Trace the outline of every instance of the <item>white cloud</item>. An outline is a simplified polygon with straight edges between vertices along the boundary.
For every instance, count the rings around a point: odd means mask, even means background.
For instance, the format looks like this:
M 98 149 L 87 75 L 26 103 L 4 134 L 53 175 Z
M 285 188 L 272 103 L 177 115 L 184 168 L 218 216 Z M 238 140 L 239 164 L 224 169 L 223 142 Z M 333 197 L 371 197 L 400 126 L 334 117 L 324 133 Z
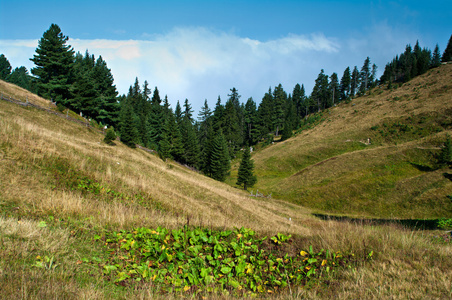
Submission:
M 346 66 L 361 65 L 366 56 L 378 55 L 380 61 L 386 59 L 379 67 L 383 70 L 384 64 L 399 52 L 395 50 L 400 44 L 399 38 L 402 33 L 393 30 L 383 23 L 369 29 L 366 36 L 358 36 L 340 41 L 336 38 L 328 37 L 320 33 L 308 35 L 290 35 L 273 40 L 261 41 L 204 28 L 176 28 L 164 35 L 147 35 L 148 40 L 92 40 L 72 39 L 68 41 L 76 51 L 83 53 L 87 50 L 97 57 L 101 55 L 106 61 L 114 76 L 116 85 L 120 93 L 126 93 L 137 76 L 141 84 L 147 79 L 151 87 L 158 86 L 161 96 L 167 95 L 174 108 L 177 99 L 183 102 L 186 97 L 197 112 L 206 98 L 212 108 L 220 94 L 224 104 L 231 87 L 236 87 L 242 96 L 242 102 L 251 96 L 258 103 L 269 87 L 281 83 L 287 92 L 291 92 L 296 83 L 304 84 L 309 94 L 321 67 L 328 75 L 335 71 L 341 76 Z M 12 41 L 0 40 L 0 48 L 14 67 L 24 65 L 28 68 L 32 67 L 28 59 L 32 57 L 37 46 L 37 41 Z

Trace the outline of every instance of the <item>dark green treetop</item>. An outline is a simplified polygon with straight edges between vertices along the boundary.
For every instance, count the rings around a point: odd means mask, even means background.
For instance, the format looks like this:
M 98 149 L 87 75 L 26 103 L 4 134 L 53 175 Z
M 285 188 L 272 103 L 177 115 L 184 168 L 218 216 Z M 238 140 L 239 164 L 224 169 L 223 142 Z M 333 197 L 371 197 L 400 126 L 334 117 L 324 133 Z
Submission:
M 59 26 L 53 23 L 39 41 L 36 53 L 31 60 L 37 66 L 31 69 L 31 73 L 35 75 L 37 84 L 38 94 L 44 97 L 53 99 L 60 103 L 65 104 L 64 101 L 70 98 L 70 89 L 73 79 L 72 69 L 74 61 L 74 50 L 67 43 L 69 38 L 63 34 Z

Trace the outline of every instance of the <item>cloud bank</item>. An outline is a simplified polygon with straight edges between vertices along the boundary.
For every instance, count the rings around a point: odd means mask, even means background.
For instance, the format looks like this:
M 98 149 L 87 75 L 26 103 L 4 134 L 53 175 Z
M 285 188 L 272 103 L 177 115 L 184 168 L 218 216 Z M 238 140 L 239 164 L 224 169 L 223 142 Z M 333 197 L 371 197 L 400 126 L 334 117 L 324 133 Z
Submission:
M 405 44 L 414 42 L 409 35 L 396 31 L 383 23 L 372 27 L 366 33 L 341 40 L 318 33 L 303 35 L 292 34 L 273 40 L 261 41 L 204 28 L 176 28 L 164 35 L 154 35 L 145 40 L 92 40 L 70 39 L 68 43 L 83 54 L 86 50 L 97 57 L 101 55 L 112 71 L 118 91 L 124 95 L 137 76 L 141 85 L 146 79 L 151 87 L 157 86 L 161 96 L 167 95 L 173 108 L 177 100 L 183 101 L 187 98 L 197 113 L 206 98 L 212 109 L 219 95 L 224 103 L 232 87 L 236 87 L 242 96 L 242 102 L 251 96 L 258 103 L 268 88 L 281 83 L 287 92 L 291 92 L 296 83 L 304 84 L 309 95 L 315 80 L 322 67 L 328 75 L 336 71 L 340 78 L 344 69 L 348 66 L 361 66 L 367 56 L 383 71 L 385 63 L 403 50 Z M 30 69 L 34 65 L 28 60 L 34 55 L 38 40 L 0 40 L 0 52 L 4 53 L 14 68 L 23 65 Z

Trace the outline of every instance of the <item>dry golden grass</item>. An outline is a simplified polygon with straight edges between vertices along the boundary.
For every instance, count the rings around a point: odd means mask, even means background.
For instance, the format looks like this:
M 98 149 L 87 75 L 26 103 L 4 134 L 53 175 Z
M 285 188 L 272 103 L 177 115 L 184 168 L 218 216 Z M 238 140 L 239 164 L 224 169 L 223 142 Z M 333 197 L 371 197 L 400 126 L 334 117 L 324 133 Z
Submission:
M 176 228 L 187 224 L 219 228 L 248 227 L 264 235 L 285 232 L 296 236 L 295 250 L 313 245 L 315 250 L 328 249 L 357 255 L 358 263 L 337 273 L 326 282 L 319 282 L 307 290 L 292 286 L 292 291 L 273 296 L 274 299 L 359 299 L 378 298 L 400 299 L 451 298 L 452 245 L 433 242 L 432 236 L 439 232 L 419 231 L 414 232 L 394 225 L 374 226 L 332 221 L 322 221 L 312 216 L 311 209 L 275 199 L 251 198 L 246 192 L 207 178 L 173 162 L 165 162 L 143 150 L 127 148 L 117 141 L 115 146 L 108 146 L 102 143 L 103 136 L 96 131 L 32 108 L 26 108 L 0 100 L 0 293 L 12 299 L 179 299 L 183 295 L 162 295 L 155 293 L 152 285 L 144 285 L 139 289 L 121 289 L 104 280 L 97 267 L 92 267 L 98 274 L 82 275 L 87 269 L 78 264 L 79 260 L 94 253 L 90 230 L 120 229 L 138 226 Z M 427 148 L 434 146 L 434 138 L 408 142 L 399 145 L 387 144 L 347 151 L 321 164 L 303 166 L 307 153 L 324 160 L 321 151 L 331 144 L 335 147 L 349 139 L 357 141 L 366 137 L 361 130 L 373 125 L 378 117 L 362 114 L 363 126 L 346 120 L 353 117 L 352 109 L 364 110 L 369 106 L 385 106 L 388 114 L 404 114 L 390 105 L 405 105 L 380 99 L 380 96 L 367 96 L 369 100 L 354 100 L 356 106 L 342 105 L 330 111 L 333 120 L 289 140 L 255 153 L 256 166 L 265 172 L 275 172 L 270 168 L 264 168 L 265 163 L 280 165 L 276 156 L 291 155 L 291 160 L 282 161 L 279 172 L 288 178 L 270 179 L 288 189 L 296 190 L 310 180 L 321 187 L 323 179 L 334 177 L 356 181 L 375 165 L 385 165 L 387 155 L 396 158 L 406 156 L 414 147 Z M 136 199 L 107 201 L 100 195 L 72 190 L 56 183 L 53 164 L 64 161 L 75 172 L 126 195 L 143 194 L 147 203 L 139 203 Z M 424 173 L 411 168 L 412 175 L 397 182 L 399 194 L 411 193 L 410 188 L 439 180 L 442 175 L 437 172 Z M 58 266 L 53 270 L 34 267 L 38 255 L 53 256 Z M 405 109 L 432 111 L 438 109 L 436 101 L 417 107 L 407 100 Z M 427 75 L 432 84 L 420 83 L 428 86 L 428 95 L 438 95 L 435 83 L 435 71 Z M 423 193 L 418 200 L 440 196 L 435 189 L 430 189 L 431 194 Z M 354 130 L 334 135 L 331 131 L 350 126 Z M 56 220 L 51 227 L 39 228 L 40 221 Z M 231 299 L 220 295 L 205 295 L 210 299 Z M 364 258 L 373 250 L 373 260 L 366 263 Z M 450 185 L 444 185 L 440 191 L 450 193 Z M 391 93 L 405 94 L 402 87 Z M 336 193 L 341 187 L 330 183 Z M 382 95 L 390 96 L 389 91 L 383 91 Z
M 102 136 L 82 126 L 63 121 L 51 115 L 44 114 L 32 109 L 27 109 L 7 103 L 0 103 L 2 110 L 0 114 L 2 143 L 7 146 L 1 153 L 1 163 L 8 167 L 3 170 L 5 179 L 2 183 L 5 199 L 26 203 L 35 210 L 43 212 L 50 211 L 60 215 L 81 215 L 92 216 L 100 225 L 113 224 L 120 226 L 159 226 L 176 227 L 185 224 L 189 217 L 191 225 L 202 225 L 214 227 L 246 227 L 259 228 L 263 231 L 287 231 L 308 233 L 309 231 L 300 223 L 288 220 L 289 216 L 301 213 L 307 215 L 310 211 L 299 208 L 294 212 L 282 203 L 251 198 L 244 192 L 195 173 L 177 164 L 163 161 L 153 155 L 141 150 L 128 148 L 119 143 L 114 148 L 101 143 Z M 121 187 L 125 190 L 142 192 L 162 205 L 168 213 L 143 208 L 138 205 L 133 206 L 122 203 L 109 203 L 93 201 L 71 191 L 52 190 L 46 182 L 42 182 L 40 170 L 21 169 L 22 165 L 33 166 L 34 162 L 44 160 L 50 161 L 57 159 L 65 159 L 91 178 L 103 183 Z
M 49 108 L 51 104 L 49 100 L 43 98 L 31 93 L 25 89 L 10 83 L 0 80 L 0 90 L 3 96 L 24 102 L 28 101 L 33 104 L 46 108 Z

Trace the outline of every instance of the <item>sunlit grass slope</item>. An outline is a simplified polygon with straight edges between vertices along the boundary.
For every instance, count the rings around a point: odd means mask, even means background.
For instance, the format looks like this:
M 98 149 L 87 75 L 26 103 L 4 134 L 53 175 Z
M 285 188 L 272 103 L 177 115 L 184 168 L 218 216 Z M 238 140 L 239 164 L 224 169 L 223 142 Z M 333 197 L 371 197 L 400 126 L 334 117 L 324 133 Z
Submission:
M 104 263 L 109 256 L 100 237 L 107 231 L 131 230 L 136 227 L 154 227 L 180 228 L 184 225 L 230 229 L 243 226 L 255 230 L 259 236 L 282 232 L 292 234 L 292 242 L 284 249 L 294 255 L 311 246 L 317 251 L 324 249 L 350 257 L 352 261 L 324 280 L 314 282 L 308 286 L 292 286 L 279 294 L 266 294 L 274 299 L 360 299 L 383 298 L 399 299 L 450 298 L 452 289 L 452 245 L 443 238 L 444 232 L 414 231 L 395 225 L 369 226 L 345 222 L 323 221 L 312 216 L 312 211 L 297 204 L 276 199 L 250 198 L 246 192 L 212 180 L 170 161 L 163 161 L 156 156 L 143 150 L 126 148 L 117 140 L 114 147 L 104 144 L 102 134 L 98 131 L 37 109 L 0 101 L 0 298 L 13 299 L 177 299 L 196 296 L 190 291 L 173 294 L 159 294 L 151 280 L 138 285 L 122 286 L 114 284 L 103 272 Z M 347 168 L 338 169 L 338 174 L 354 174 L 357 164 L 372 168 L 371 159 L 379 159 L 383 165 L 387 156 L 400 157 L 412 155 L 417 158 L 413 175 L 429 168 L 431 159 L 410 153 L 437 148 L 441 132 L 419 139 L 387 140 L 368 128 L 382 123 L 368 121 L 367 127 L 342 118 L 355 117 L 354 109 L 362 112 L 366 106 L 369 114 L 362 114 L 360 119 L 370 118 L 371 104 L 354 100 L 352 104 L 342 105 L 316 128 L 302 133 L 295 138 L 254 154 L 262 190 L 276 193 L 282 198 L 298 202 L 296 178 L 319 176 L 321 167 L 344 161 Z M 50 102 L 0 80 L 0 92 L 45 107 L 50 107 Z M 442 170 L 429 172 L 432 182 L 442 182 Z M 226 295 L 198 294 L 207 299 L 230 299 Z M 364 147 L 359 141 L 373 134 L 372 144 Z M 334 126 L 350 127 L 348 131 L 332 133 Z M 356 155 L 364 156 L 359 163 L 350 158 Z M 397 177 L 399 165 L 390 166 Z M 323 173 L 334 172 L 325 167 Z M 426 123 L 433 122 L 427 115 Z M 451 71 L 442 67 L 441 72 Z M 401 88 L 391 93 L 400 93 Z M 293 189 L 293 194 L 284 191 Z M 395 106 L 399 102 L 388 102 Z
M 452 194 L 452 183 L 448 176 L 449 169 L 436 169 L 434 155 L 438 152 L 447 132 L 452 133 L 452 65 L 448 64 L 432 70 L 399 87 L 389 90 L 385 87 L 379 87 L 372 90 L 367 95 L 354 99 L 348 103 L 342 103 L 321 113 L 319 124 L 313 128 L 303 131 L 291 139 L 270 146 L 253 154 L 258 182 L 255 188 L 281 199 L 306 206 L 320 212 L 379 217 L 412 218 L 452 217 L 452 202 L 448 196 Z
M 115 146 L 108 146 L 102 142 L 103 136 L 94 129 L 70 122 L 51 114 L 1 101 L 0 106 L 0 189 L 2 205 L 20 207 L 20 214 L 40 216 L 52 214 L 56 217 L 76 216 L 89 218 L 93 224 L 115 226 L 119 227 L 137 225 L 174 227 L 186 224 L 219 227 L 247 226 L 272 231 L 308 232 L 306 228 L 299 223 L 289 222 L 288 217 L 294 213 L 304 215 L 310 212 L 298 207 L 284 205 L 279 202 L 261 201 L 249 197 L 243 192 L 203 176 L 172 162 L 164 162 L 157 156 L 139 149 L 130 149 L 117 141 Z

